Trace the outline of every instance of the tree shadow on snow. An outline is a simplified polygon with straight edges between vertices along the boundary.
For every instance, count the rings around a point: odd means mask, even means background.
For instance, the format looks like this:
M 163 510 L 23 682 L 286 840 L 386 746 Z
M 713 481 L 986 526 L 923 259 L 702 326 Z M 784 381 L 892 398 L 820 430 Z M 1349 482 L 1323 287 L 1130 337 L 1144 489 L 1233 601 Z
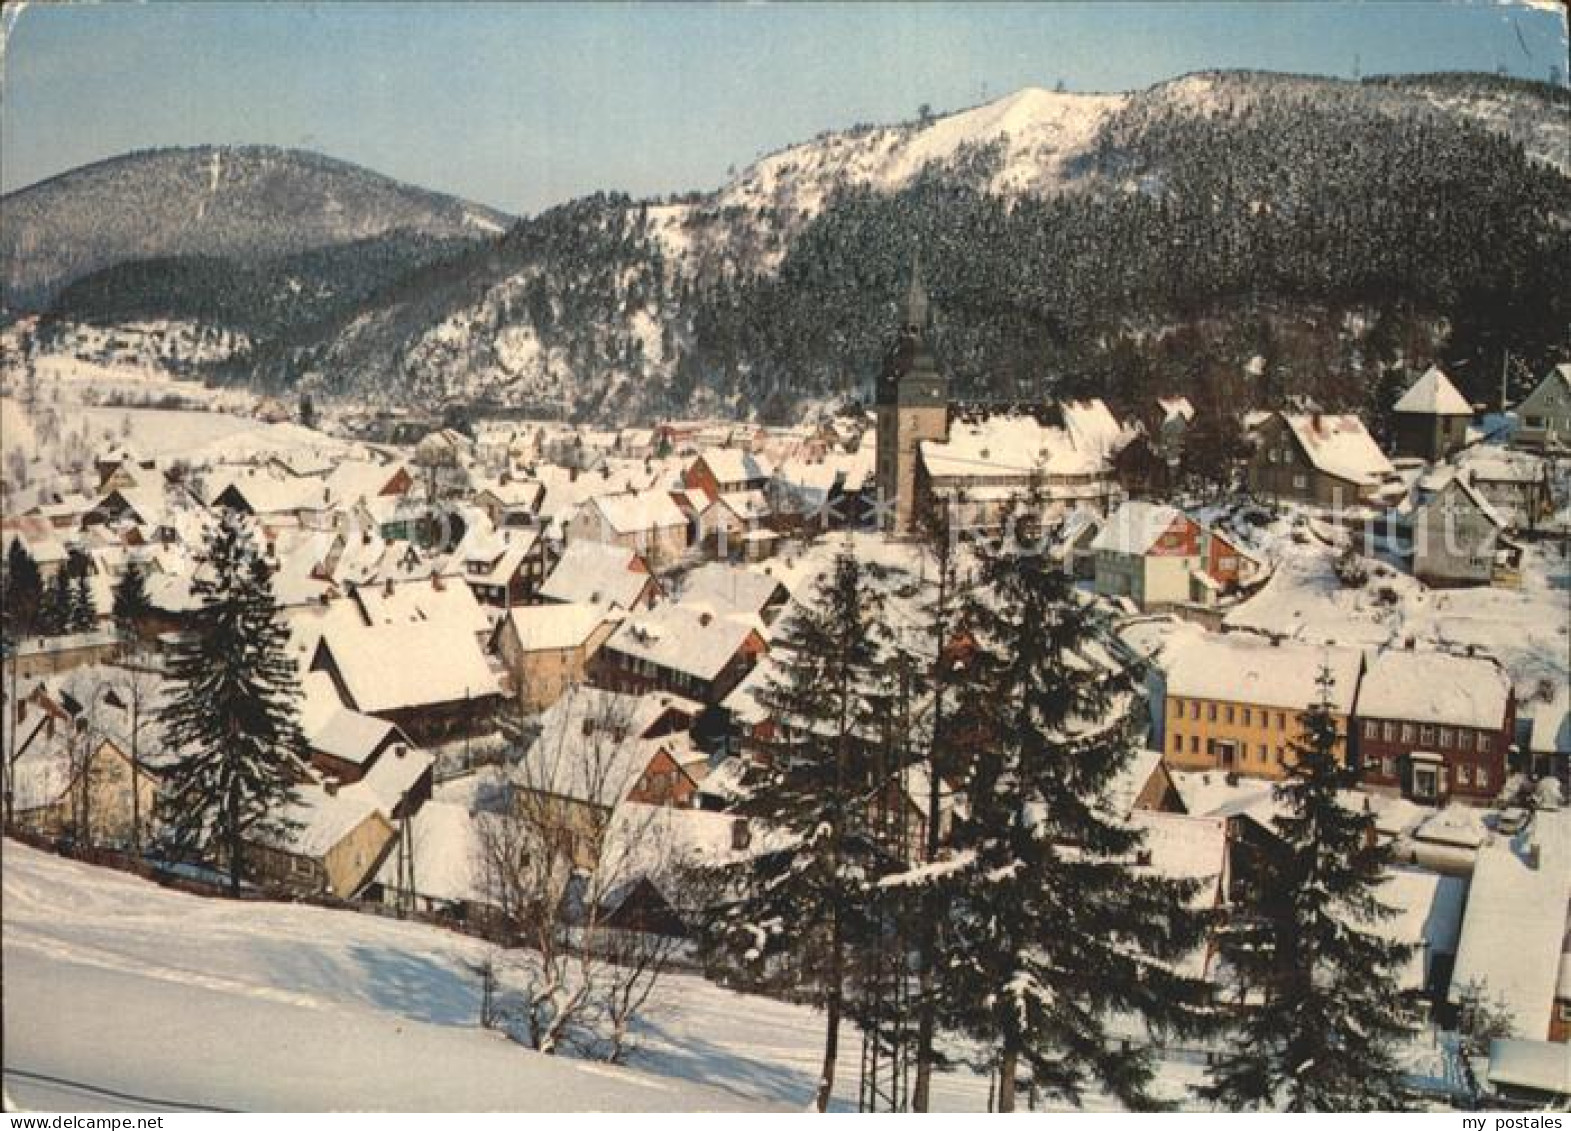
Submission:
M 453 967 L 416 954 L 356 944 L 349 949 L 348 956 L 363 969 L 363 996 L 375 1007 L 419 1021 L 450 1026 L 477 1025 L 479 1018 L 480 996 L 478 976 L 470 979 Z

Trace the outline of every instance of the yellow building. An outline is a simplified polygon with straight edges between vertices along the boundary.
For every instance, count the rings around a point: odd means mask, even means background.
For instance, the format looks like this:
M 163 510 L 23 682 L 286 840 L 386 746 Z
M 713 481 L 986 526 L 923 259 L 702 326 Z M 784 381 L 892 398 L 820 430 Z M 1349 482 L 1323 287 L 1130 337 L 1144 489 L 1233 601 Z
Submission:
M 1363 668 L 1362 654 L 1355 650 L 1268 639 L 1250 634 L 1222 634 L 1193 631 L 1176 636 L 1168 643 L 1159 661 L 1165 680 L 1162 747 L 1165 762 L 1180 770 L 1218 770 L 1271 779 L 1281 778 L 1292 758 L 1292 744 L 1302 736 L 1299 715 L 1320 698 L 1319 680 L 1323 671 L 1331 676 L 1330 702 L 1339 735 L 1338 752 L 1345 761 L 1348 729 Z

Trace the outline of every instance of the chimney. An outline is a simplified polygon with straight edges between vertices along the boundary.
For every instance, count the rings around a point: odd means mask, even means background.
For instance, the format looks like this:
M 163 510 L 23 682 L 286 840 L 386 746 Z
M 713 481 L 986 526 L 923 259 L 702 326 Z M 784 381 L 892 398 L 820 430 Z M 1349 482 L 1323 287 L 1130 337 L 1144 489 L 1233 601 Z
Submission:
M 431 574 L 432 589 L 439 592 L 444 589 L 440 576 L 436 571 Z
M 336 796 L 339 788 L 339 783 L 337 779 L 332 778 L 328 778 L 323 780 L 323 787 L 326 794 L 331 797 Z
M 700 625 L 705 627 L 709 626 L 713 618 L 711 613 L 706 611 L 700 614 L 699 619 Z
M 384 580 L 384 595 L 388 597 L 392 597 L 394 593 L 394 581 L 390 576 Z
M 406 745 L 402 743 L 398 743 L 393 748 L 395 757 L 398 759 L 403 759 L 407 753 L 407 749 Z
M 1540 869 L 1541 863 L 1541 846 L 1536 836 L 1526 845 L 1525 856 L 1525 861 L 1530 869 L 1536 871 Z

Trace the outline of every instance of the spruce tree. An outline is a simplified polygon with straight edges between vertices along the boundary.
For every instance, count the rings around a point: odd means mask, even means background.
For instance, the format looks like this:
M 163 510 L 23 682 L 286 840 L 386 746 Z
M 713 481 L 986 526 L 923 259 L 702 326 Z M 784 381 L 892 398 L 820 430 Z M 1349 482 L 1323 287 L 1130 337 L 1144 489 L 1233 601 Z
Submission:
M 84 566 L 74 577 L 71 587 L 68 626 L 68 630 L 74 633 L 92 631 L 97 625 L 97 612 L 96 603 L 90 586 L 89 575 Z
M 981 552 L 980 582 L 966 612 L 971 643 L 964 676 L 955 682 L 954 726 L 970 735 L 972 755 L 962 781 L 966 804 L 955 811 L 952 856 L 937 876 L 953 926 L 940 970 L 948 1024 L 997 1049 L 1000 1110 L 1012 1110 L 1022 1063 L 1036 1092 L 1075 1103 L 1093 1081 L 1132 1107 L 1151 1107 L 1152 1052 L 1113 1038 L 1114 1015 L 1139 1017 L 1155 1031 L 1186 1031 L 1204 1020 L 1204 987 L 1176 969 L 1203 941 L 1207 919 L 1190 906 L 1197 885 L 1160 876 L 1137 867 L 1144 835 L 1109 804 L 1109 795 L 1142 741 L 1143 667 L 1115 644 L 1104 617 L 1074 589 L 1071 579 L 1035 548 L 987 548 Z
M 73 596 L 69 571 L 63 566 L 56 570 L 44 590 L 38 617 L 37 630 L 41 635 L 52 636 L 63 635 L 70 630 Z
M 876 773 L 875 726 L 868 696 L 875 682 L 874 599 L 855 558 L 843 551 L 810 597 L 783 619 L 771 656 L 777 668 L 758 697 L 777 731 L 762 755 L 748 766 L 737 811 L 782 845 L 779 849 L 754 855 L 727 877 L 730 895 L 709 927 L 710 942 L 757 970 L 786 964 L 794 984 L 815 984 L 827 1016 L 823 1065 L 814 1100 L 817 1110 L 826 1110 L 833 1091 L 839 1034 L 851 968 L 849 950 L 868 928 L 864 915 L 869 883 L 878 870 L 863 828 Z
M 176 754 L 161 803 L 174 848 L 225 859 L 231 893 L 238 893 L 244 871 L 245 844 L 252 837 L 275 838 L 290 832 L 286 808 L 294 800 L 295 762 L 306 754 L 297 714 L 298 677 L 287 647 L 288 631 L 278 615 L 269 567 L 242 516 L 226 510 L 212 526 L 191 587 L 199 602 L 189 628 L 170 651 L 169 670 L 172 692 L 160 715 L 166 746 Z
M 1218 940 L 1219 954 L 1241 985 L 1235 1028 L 1201 1095 L 1229 1109 L 1262 1108 L 1299 1112 L 1393 1110 L 1407 1105 L 1396 1052 L 1413 1025 L 1413 996 L 1399 987 L 1412 947 L 1389 940 L 1375 928 L 1395 913 L 1378 898 L 1390 852 L 1376 840 L 1371 813 L 1348 807 L 1341 792 L 1356 785 L 1357 771 L 1345 762 L 1332 706 L 1333 682 L 1328 668 L 1321 670 L 1319 700 L 1303 714 L 1285 779 L 1274 791 L 1281 812 L 1272 820 L 1280 850 L 1267 853 Z
M 112 616 L 121 639 L 129 641 L 136 636 L 138 621 L 148 613 L 150 607 L 141 566 L 132 561 L 113 590 Z
M 4 614 L 8 636 L 19 639 L 37 632 L 44 595 L 44 585 L 37 562 L 20 538 L 13 538 L 7 550 L 5 559 Z

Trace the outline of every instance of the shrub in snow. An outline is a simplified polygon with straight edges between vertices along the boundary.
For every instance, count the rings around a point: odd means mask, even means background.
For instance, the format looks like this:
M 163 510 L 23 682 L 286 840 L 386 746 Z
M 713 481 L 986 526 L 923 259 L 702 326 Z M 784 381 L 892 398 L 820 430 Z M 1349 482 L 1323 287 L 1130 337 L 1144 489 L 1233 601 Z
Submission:
M 1369 581 L 1369 571 L 1367 563 L 1352 545 L 1348 545 L 1337 557 L 1333 569 L 1341 585 L 1346 588 L 1361 588 Z

